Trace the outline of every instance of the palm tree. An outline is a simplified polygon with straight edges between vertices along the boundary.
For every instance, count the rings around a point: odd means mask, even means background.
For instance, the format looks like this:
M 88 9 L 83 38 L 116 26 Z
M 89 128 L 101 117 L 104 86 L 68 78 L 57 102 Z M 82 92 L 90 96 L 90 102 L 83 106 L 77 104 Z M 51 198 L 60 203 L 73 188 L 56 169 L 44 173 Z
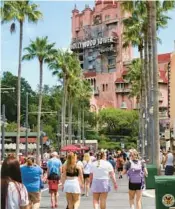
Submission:
M 7 23 L 12 22 L 11 26 L 10 27 L 10 31 L 11 33 L 15 32 L 16 26 L 16 21 L 18 22 L 20 27 L 19 42 L 19 50 L 18 69 L 18 73 L 17 92 L 17 130 L 16 149 L 16 153 L 18 157 L 19 151 L 20 131 L 20 115 L 21 107 L 20 109 L 21 103 L 21 65 L 22 57 L 23 33 L 23 29 L 24 23 L 26 19 L 30 22 L 33 23 L 37 23 L 39 19 L 43 18 L 42 17 L 42 13 L 38 10 L 38 5 L 35 4 L 28 1 L 5 1 L 2 8 L 1 9 L 2 23 Z
M 152 82 L 153 76 L 151 68 L 152 64 L 151 51 L 150 52 L 151 47 L 150 26 L 150 13 L 149 9 L 148 4 L 147 2 L 139 1 L 134 1 L 136 2 L 130 1 L 132 2 L 125 2 L 121 4 L 125 11 L 130 12 L 131 12 L 131 17 L 128 18 L 123 20 L 124 26 L 124 31 L 123 35 L 124 39 L 124 47 L 126 47 L 130 44 L 134 45 L 135 46 L 137 45 L 140 52 L 140 58 L 144 54 L 144 60 L 142 60 L 142 82 L 144 82 L 142 97 L 142 101 L 141 101 L 143 108 L 147 107 L 139 112 L 143 112 L 143 111 L 147 114 L 145 118 L 149 118 L 149 111 L 148 111 L 150 107 L 151 90 Z M 169 17 L 165 15 L 165 11 L 172 8 L 174 5 L 171 1 L 171 3 L 162 3 L 158 1 L 156 3 L 156 8 L 157 14 L 156 18 L 157 22 L 156 23 L 156 27 L 157 31 L 160 27 L 164 28 L 167 24 Z M 146 125 L 150 126 L 148 132 L 143 133 L 143 139 L 142 139 L 144 142 L 144 135 L 151 132 L 150 130 L 152 126 L 150 125 L 151 123 L 150 122 Z M 158 39 L 156 36 L 156 40 Z M 149 66 L 148 68 L 148 64 L 149 62 Z M 143 52 L 142 50 L 144 50 L 144 53 Z
M 88 81 L 86 80 L 82 80 L 82 79 L 81 77 L 80 87 L 79 89 L 78 100 L 80 104 L 82 112 L 82 139 L 85 146 L 85 113 L 86 101 L 89 100 L 92 95 L 92 89 Z
M 140 97 L 141 93 L 140 93 L 142 88 L 141 81 L 141 62 L 139 58 L 132 60 L 131 64 L 128 66 L 128 70 L 127 77 L 126 77 L 128 81 L 131 85 L 131 88 L 130 97 L 136 97 L 139 101 Z
M 63 82 L 63 88 L 62 107 L 62 117 L 61 128 L 61 145 L 62 147 L 65 143 L 65 128 L 66 114 L 67 100 L 68 96 L 68 92 L 69 84 L 71 83 L 72 79 L 74 79 L 77 77 L 79 77 L 81 70 L 79 61 L 77 55 L 74 54 L 68 51 L 69 50 L 65 51 L 58 49 L 57 52 L 53 58 L 53 59 L 50 60 L 49 67 L 53 72 L 53 75 L 56 75 L 59 79 L 61 78 Z
M 37 163 L 39 163 L 40 159 L 39 160 L 40 152 L 39 148 L 40 142 L 40 130 L 41 116 L 42 100 L 42 96 L 43 78 L 43 66 L 44 62 L 48 62 L 49 58 L 50 60 L 53 55 L 54 57 L 55 49 L 53 48 L 55 44 L 55 43 L 48 44 L 48 37 L 45 37 L 41 38 L 37 37 L 35 41 L 31 41 L 30 45 L 24 49 L 24 50 L 28 53 L 24 55 L 22 59 L 25 60 L 32 60 L 35 58 L 37 58 L 39 62 L 39 97 L 38 110 L 37 129 Z

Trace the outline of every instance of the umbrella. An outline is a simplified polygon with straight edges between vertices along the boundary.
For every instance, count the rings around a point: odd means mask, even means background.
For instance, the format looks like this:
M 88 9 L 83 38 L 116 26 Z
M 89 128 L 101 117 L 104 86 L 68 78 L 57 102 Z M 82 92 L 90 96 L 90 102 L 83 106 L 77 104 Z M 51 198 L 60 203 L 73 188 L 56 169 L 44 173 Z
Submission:
M 74 145 L 82 150 L 89 150 L 89 147 L 79 144 Z
M 78 146 L 71 145 L 69 145 L 64 147 L 60 150 L 63 151 L 80 151 L 82 149 L 77 147 Z

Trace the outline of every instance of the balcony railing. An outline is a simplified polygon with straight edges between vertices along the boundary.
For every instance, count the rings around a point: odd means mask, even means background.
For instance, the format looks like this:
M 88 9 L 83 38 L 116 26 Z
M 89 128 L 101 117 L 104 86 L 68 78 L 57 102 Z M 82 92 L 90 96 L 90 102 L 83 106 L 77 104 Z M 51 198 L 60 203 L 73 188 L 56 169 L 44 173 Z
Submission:
M 113 18 L 115 19 L 110 19 L 103 21 L 107 24 L 111 24 L 112 23 L 119 22 L 118 18 Z
M 116 66 L 116 64 L 110 64 L 109 63 L 108 68 L 115 68 Z
M 131 89 L 129 88 L 116 88 L 116 93 L 127 93 L 131 92 Z
M 163 111 L 165 112 L 159 112 L 159 118 L 167 118 L 168 116 L 168 115 L 167 111 Z

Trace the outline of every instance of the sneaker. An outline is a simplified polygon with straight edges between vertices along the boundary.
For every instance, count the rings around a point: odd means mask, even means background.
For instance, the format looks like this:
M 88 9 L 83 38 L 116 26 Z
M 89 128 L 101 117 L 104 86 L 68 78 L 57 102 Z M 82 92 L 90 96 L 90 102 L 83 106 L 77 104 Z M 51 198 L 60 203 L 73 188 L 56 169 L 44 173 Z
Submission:
M 130 209 L 135 209 L 134 205 L 132 205 Z

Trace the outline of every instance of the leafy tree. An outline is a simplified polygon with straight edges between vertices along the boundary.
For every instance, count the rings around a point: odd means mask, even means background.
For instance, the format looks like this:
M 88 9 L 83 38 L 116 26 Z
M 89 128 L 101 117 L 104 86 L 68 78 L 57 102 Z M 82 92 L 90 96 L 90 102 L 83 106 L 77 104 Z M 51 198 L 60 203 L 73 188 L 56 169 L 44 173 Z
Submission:
M 12 73 L 7 71 L 8 72 L 4 72 L 2 78 L 1 83 L 1 87 L 4 88 L 14 88 L 14 90 L 9 90 L 5 91 L 5 90 L 2 91 L 1 102 L 3 104 L 5 104 L 6 108 L 6 117 L 8 122 L 16 122 L 16 118 L 17 114 L 16 110 L 17 103 L 16 96 L 15 96 L 17 92 L 17 83 L 18 77 L 13 75 Z M 22 112 L 21 119 L 23 125 L 25 121 L 24 118 L 26 106 L 26 96 L 27 92 L 30 96 L 29 103 L 30 106 L 34 101 L 35 93 L 32 89 L 28 82 L 23 78 L 21 78 L 21 114 Z
M 128 80 L 131 84 L 131 91 L 130 96 L 133 97 L 137 97 L 137 99 L 140 99 L 141 85 L 141 63 L 140 59 L 136 59 L 132 60 L 132 63 L 128 66 L 128 70 L 127 77 Z
M 5 128 L 5 131 L 8 132 L 16 132 L 17 130 L 17 124 L 14 122 L 10 123 L 9 122 Z
M 19 151 L 20 132 L 20 128 L 21 100 L 21 65 L 22 55 L 23 33 L 23 29 L 24 23 L 26 19 L 30 22 L 33 23 L 37 23 L 39 19 L 43 18 L 42 17 L 42 13 L 38 10 L 38 5 L 34 4 L 29 1 L 4 1 L 3 8 L 2 6 L 1 11 L 2 23 L 7 23 L 12 22 L 11 26 L 10 27 L 10 31 L 11 33 L 15 32 L 16 26 L 16 21 L 18 22 L 20 27 L 19 42 L 19 53 L 18 72 L 17 92 L 17 125 L 18 123 L 17 132 L 16 149 L 16 153 L 18 157 Z
M 138 115 L 137 111 L 131 110 L 123 110 L 112 108 L 108 108 L 101 110 L 99 113 L 99 117 L 100 133 L 112 138 L 116 138 L 119 139 L 124 138 L 127 136 L 131 140 L 136 137 L 138 136 Z
M 39 150 L 40 132 L 41 115 L 42 101 L 43 82 L 43 64 L 54 55 L 55 51 L 55 49 L 53 48 L 55 44 L 53 42 L 52 44 L 48 43 L 48 37 L 41 38 L 37 37 L 35 41 L 31 41 L 30 45 L 24 49 L 24 50 L 28 53 L 23 56 L 23 60 L 27 60 L 29 61 L 33 59 L 37 58 L 39 62 L 39 70 L 40 74 L 39 83 L 39 97 L 38 110 L 37 129 L 38 136 L 37 137 L 37 161 L 39 164 Z

